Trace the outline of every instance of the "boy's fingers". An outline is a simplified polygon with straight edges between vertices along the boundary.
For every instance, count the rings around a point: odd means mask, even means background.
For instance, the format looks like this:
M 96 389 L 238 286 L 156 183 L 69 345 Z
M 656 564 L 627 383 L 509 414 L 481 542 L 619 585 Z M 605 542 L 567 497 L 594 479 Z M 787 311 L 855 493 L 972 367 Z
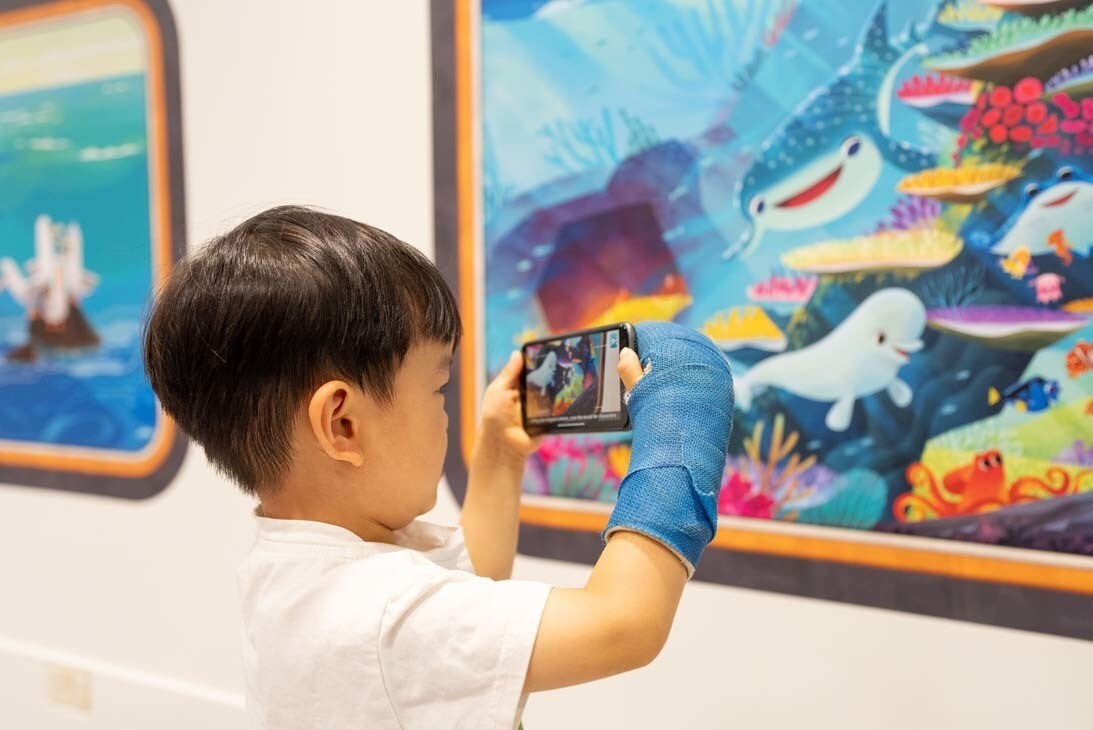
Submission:
M 637 354 L 630 348 L 623 348 L 619 355 L 618 372 L 624 385 L 628 391 L 633 389 L 644 373 Z

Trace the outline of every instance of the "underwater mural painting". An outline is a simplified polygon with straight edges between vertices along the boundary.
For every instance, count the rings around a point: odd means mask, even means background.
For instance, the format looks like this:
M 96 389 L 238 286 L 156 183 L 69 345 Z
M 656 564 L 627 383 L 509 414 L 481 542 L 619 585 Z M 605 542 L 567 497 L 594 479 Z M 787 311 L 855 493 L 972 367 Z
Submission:
M 737 382 L 734 427 L 720 500 L 721 528 L 696 578 L 1093 638 L 1093 618 L 1054 619 L 1045 607 L 1078 605 L 1093 593 L 1093 554 L 1093 48 L 1093 2 L 1010 2 L 986 0 L 520 0 L 434 3 L 438 256 L 475 326 L 462 356 L 455 442 L 467 448 L 478 386 L 527 338 L 619 320 L 670 319 L 708 334 L 730 358 Z M 522 552 L 590 562 L 629 460 L 628 437 L 548 436 L 526 470 Z M 460 494 L 459 464 L 449 460 L 448 479 Z
M 181 149 L 179 141 L 177 44 L 166 4 L 133 0 L 79 0 L 75 2 L 0 2 L 0 131 L 0 482 L 137 499 L 155 495 L 169 483 L 184 456 L 185 441 L 160 409 L 145 376 L 141 351 L 141 324 L 153 291 L 183 248 Z

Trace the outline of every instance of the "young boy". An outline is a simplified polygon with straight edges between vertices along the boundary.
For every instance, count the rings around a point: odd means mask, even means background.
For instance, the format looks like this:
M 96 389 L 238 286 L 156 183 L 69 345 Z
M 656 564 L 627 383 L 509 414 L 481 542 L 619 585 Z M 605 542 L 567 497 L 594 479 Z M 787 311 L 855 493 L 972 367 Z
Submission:
M 608 528 L 606 546 L 583 589 L 510 580 L 516 547 L 523 462 L 537 444 L 521 427 L 519 396 L 520 354 L 514 354 L 485 392 L 460 527 L 443 527 L 416 519 L 434 506 L 446 448 L 445 388 L 461 329 L 456 303 L 434 264 L 416 250 L 378 228 L 296 206 L 263 211 L 181 261 L 154 304 L 144 347 L 148 377 L 163 406 L 223 474 L 257 499 L 257 542 L 240 568 L 248 706 L 264 728 L 512 729 L 518 725 L 528 693 L 582 683 L 644 666 L 656 656 L 666 640 L 684 584 L 716 527 L 716 503 L 733 408 L 728 364 L 707 339 L 672 325 L 639 325 L 638 344 L 644 363 L 629 349 L 619 360 L 634 427 L 633 458 Z

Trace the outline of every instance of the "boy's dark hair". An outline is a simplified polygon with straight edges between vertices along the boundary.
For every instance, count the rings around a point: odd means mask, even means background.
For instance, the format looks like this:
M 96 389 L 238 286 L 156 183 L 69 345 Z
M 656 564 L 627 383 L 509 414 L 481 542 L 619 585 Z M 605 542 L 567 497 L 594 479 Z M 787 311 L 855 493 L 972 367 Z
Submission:
M 290 205 L 262 211 L 185 258 L 175 269 L 153 304 L 144 339 L 145 366 L 152 387 L 164 408 L 186 434 L 203 447 L 211 463 L 251 495 L 273 484 L 291 462 L 291 431 L 298 409 L 314 389 L 329 379 L 340 378 L 358 385 L 385 404 L 391 400 L 394 376 L 410 346 L 425 339 L 457 344 L 462 333 L 457 303 L 437 268 L 419 251 L 382 230 L 342 217 Z

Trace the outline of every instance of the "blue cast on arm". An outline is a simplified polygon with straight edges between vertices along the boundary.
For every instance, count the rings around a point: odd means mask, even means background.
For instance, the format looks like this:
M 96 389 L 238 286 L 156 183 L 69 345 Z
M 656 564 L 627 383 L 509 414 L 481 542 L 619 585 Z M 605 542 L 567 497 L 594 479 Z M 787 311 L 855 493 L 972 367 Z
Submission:
M 642 533 L 664 544 L 681 558 L 691 578 L 700 556 L 716 532 L 718 499 L 734 409 L 732 374 L 724 355 L 706 336 L 672 323 L 652 322 L 636 325 L 638 353 L 646 373 L 630 392 L 628 405 L 633 431 L 632 452 L 629 470 L 620 487 L 617 503 L 603 535 L 605 542 L 612 532 L 622 529 Z

